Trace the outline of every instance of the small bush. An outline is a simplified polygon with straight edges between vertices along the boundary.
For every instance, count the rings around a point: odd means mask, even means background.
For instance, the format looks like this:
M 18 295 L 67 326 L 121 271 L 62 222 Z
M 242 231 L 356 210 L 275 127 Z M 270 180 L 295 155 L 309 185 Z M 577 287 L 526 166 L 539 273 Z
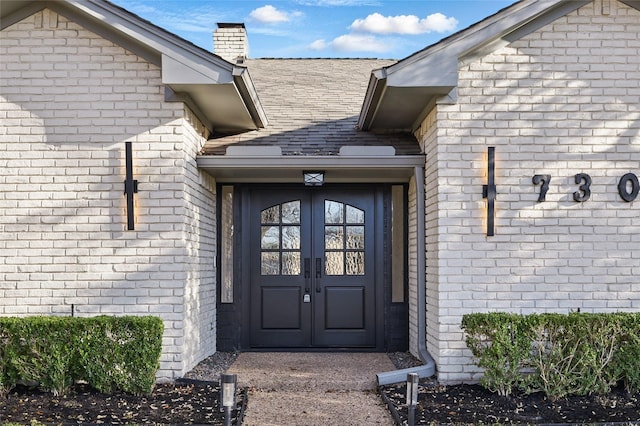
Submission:
M 619 314 L 620 322 L 621 326 L 625 332 L 620 340 L 620 344 L 618 349 L 614 354 L 614 358 L 612 362 L 615 375 L 623 380 L 627 391 L 632 392 L 640 392 L 640 315 L 636 314 Z
M 517 388 L 530 392 L 541 391 L 551 398 L 559 398 L 570 394 L 583 395 L 594 393 L 600 394 L 608 392 L 622 379 L 629 391 L 640 390 L 640 314 L 586 314 L 574 313 L 567 315 L 553 314 L 531 315 L 527 316 L 501 313 L 464 315 L 461 325 L 467 335 L 467 345 L 477 359 L 477 364 L 486 370 L 481 382 L 485 387 L 502 395 L 507 395 Z
M 162 322 L 153 317 L 140 318 L 130 317 L 121 317 L 117 318 L 100 318 L 96 320 L 95 326 L 85 331 L 81 339 L 80 361 L 87 379 L 94 387 L 100 391 L 108 393 L 117 389 L 136 394 L 149 392 L 153 388 L 161 350 L 161 338 L 163 330 Z
M 468 346 L 479 359 L 478 365 L 486 370 L 481 380 L 481 384 L 488 389 L 504 396 L 511 394 L 513 390 L 522 384 L 523 378 L 521 371 L 523 367 L 523 363 L 528 356 L 530 349 L 530 344 L 522 328 L 525 323 L 525 318 L 514 314 L 502 313 L 491 314 L 491 320 L 481 315 L 464 315 L 462 322 L 462 328 L 466 330 L 474 330 L 469 335 L 466 342 Z
M 107 317 L 85 318 L 53 317 L 31 317 L 27 318 L 0 318 L 0 392 L 7 392 L 19 382 L 38 384 L 44 390 L 50 391 L 57 395 L 66 392 L 71 385 L 79 380 L 83 380 L 104 393 L 119 390 L 137 394 L 150 392 L 155 382 L 155 375 L 159 365 L 163 327 L 162 320 L 156 317 Z

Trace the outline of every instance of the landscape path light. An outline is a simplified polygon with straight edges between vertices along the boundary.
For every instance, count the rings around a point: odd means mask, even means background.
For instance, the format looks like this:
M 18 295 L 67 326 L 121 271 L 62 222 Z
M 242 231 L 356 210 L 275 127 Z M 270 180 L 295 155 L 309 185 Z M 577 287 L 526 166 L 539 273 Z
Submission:
M 237 375 L 233 374 L 222 374 L 220 380 L 220 388 L 221 408 L 224 412 L 224 426 L 231 426 L 231 414 L 236 401 L 235 395 L 236 391 Z
M 415 419 L 416 409 L 418 398 L 418 387 L 419 377 L 417 373 L 407 373 L 407 379 L 406 402 L 408 413 L 408 426 L 415 426 Z

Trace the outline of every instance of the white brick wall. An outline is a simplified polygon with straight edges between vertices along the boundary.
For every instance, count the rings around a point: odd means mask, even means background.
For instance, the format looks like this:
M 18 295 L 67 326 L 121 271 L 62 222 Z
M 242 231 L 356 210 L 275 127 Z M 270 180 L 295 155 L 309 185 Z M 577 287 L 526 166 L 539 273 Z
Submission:
M 213 34 L 214 53 L 226 60 L 234 63 L 239 59 L 246 59 L 249 55 L 249 48 L 247 35 L 245 27 L 239 26 L 235 27 L 227 26 L 215 30 Z
M 435 129 L 435 136 L 422 128 L 427 161 L 426 187 L 427 219 L 428 347 L 438 364 L 439 378 L 444 382 L 474 381 L 478 378 L 459 327 L 462 314 L 487 311 L 544 312 L 640 310 L 640 283 L 636 271 L 640 256 L 640 199 L 627 204 L 618 194 L 617 185 L 621 176 L 630 172 L 640 175 L 640 12 L 614 0 L 609 14 L 604 16 L 596 1 L 485 57 L 460 67 L 457 104 L 437 106 L 437 123 L 423 123 L 423 128 Z M 485 202 L 481 195 L 486 179 L 486 147 L 496 146 L 496 236 L 485 236 Z M 593 180 L 591 198 L 583 203 L 574 202 L 572 194 L 578 189 L 573 179 L 576 173 L 588 173 Z M 546 202 L 537 203 L 539 188 L 531 183 L 534 174 L 550 174 L 552 178 Z M 438 260 L 428 254 L 438 253 Z
M 2 31 L 0 53 L 0 254 L 0 315 L 69 314 L 73 304 L 78 315 L 117 314 L 160 315 L 165 323 L 160 378 L 171 379 L 181 374 L 205 355 L 215 351 L 214 326 L 215 311 L 214 228 L 214 183 L 196 170 L 194 158 L 207 136 L 182 103 L 165 103 L 160 68 L 46 9 Z M 134 174 L 140 185 L 136 197 L 136 230 L 127 232 L 124 191 L 124 141 L 133 141 Z

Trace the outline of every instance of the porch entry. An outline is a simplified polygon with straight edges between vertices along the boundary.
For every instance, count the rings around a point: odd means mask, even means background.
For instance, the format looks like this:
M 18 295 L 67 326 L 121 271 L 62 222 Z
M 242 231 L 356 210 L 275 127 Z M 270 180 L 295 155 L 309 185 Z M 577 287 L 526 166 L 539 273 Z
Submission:
M 250 252 L 250 307 L 249 311 L 250 347 L 258 348 L 381 348 L 379 333 L 382 327 L 381 291 L 377 275 L 383 262 L 376 262 L 376 256 L 381 252 L 382 230 L 381 197 L 374 189 L 361 187 L 279 188 L 261 187 L 250 190 L 249 236 Z

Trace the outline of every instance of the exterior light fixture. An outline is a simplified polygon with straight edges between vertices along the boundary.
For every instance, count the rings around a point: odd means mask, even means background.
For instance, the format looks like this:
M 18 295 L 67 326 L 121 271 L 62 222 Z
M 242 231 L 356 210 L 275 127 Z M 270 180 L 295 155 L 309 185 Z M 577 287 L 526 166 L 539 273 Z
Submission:
M 220 378 L 220 390 L 221 408 L 224 412 L 224 426 L 231 426 L 231 413 L 236 401 L 235 395 L 236 391 L 237 375 L 233 374 L 222 374 Z
M 126 178 L 124 182 L 124 193 L 126 197 L 127 225 L 127 230 L 134 230 L 134 196 L 133 194 L 138 192 L 138 181 L 133 179 L 132 150 L 132 142 L 125 142 L 126 168 Z
M 407 373 L 406 403 L 408 411 L 408 426 L 415 426 L 415 419 L 416 409 L 418 398 L 418 389 L 419 375 L 416 373 Z
M 494 236 L 495 220 L 495 201 L 497 192 L 495 182 L 495 147 L 488 147 L 487 164 L 488 169 L 487 172 L 487 185 L 483 185 L 483 198 L 487 198 L 487 223 L 486 236 Z
M 324 171 L 303 171 L 304 184 L 307 186 L 322 186 L 324 183 Z

